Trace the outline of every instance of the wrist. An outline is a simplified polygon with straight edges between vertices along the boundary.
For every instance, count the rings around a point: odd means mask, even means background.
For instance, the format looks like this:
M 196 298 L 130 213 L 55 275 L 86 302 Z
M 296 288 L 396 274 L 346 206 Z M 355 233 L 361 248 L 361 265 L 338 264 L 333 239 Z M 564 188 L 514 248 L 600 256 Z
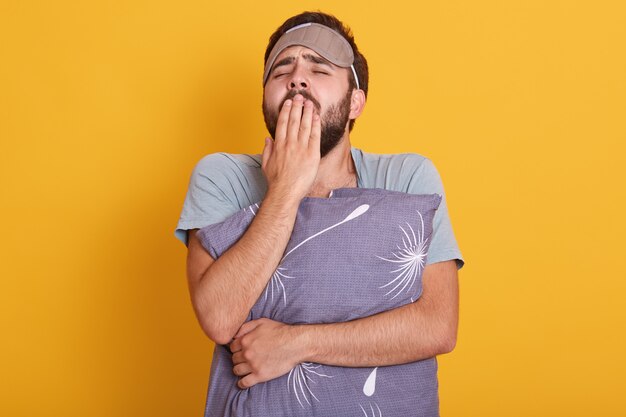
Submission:
M 273 205 L 277 205 L 287 210 L 294 209 L 297 211 L 302 197 L 293 194 L 293 190 L 286 190 L 282 188 L 278 187 L 268 187 L 266 194 L 262 202 L 269 202 Z
M 315 346 L 314 327 L 311 325 L 292 325 L 291 328 L 293 332 L 292 340 L 294 341 L 294 349 L 297 360 L 298 363 L 307 362 L 313 362 L 316 355 L 315 352 Z

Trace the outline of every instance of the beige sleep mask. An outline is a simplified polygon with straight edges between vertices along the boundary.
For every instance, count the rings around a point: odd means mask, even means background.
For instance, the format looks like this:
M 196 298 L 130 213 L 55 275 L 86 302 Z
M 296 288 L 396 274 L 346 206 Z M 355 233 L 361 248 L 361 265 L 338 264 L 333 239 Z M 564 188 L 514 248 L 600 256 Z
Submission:
M 340 67 L 351 68 L 356 82 L 357 89 L 359 89 L 359 81 L 354 66 L 354 56 L 352 48 L 346 39 L 334 30 L 326 26 L 316 23 L 306 23 L 294 27 L 285 32 L 277 42 L 271 51 L 265 66 L 263 78 L 263 85 L 265 85 L 270 72 L 276 58 L 283 50 L 290 46 L 299 45 L 311 49 L 332 63 Z

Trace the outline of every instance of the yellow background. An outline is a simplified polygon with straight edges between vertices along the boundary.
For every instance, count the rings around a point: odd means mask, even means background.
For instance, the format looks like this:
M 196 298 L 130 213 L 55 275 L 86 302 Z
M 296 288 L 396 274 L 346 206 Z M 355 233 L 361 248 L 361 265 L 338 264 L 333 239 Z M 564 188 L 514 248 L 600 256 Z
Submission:
M 265 132 L 261 111 L 262 59 L 268 36 L 286 17 L 304 10 L 320 9 L 337 15 L 351 26 L 371 68 L 369 104 L 353 130 L 352 144 L 372 153 L 417 152 L 432 159 L 442 175 L 455 233 L 468 265 L 461 271 L 461 318 L 457 350 L 440 358 L 440 394 L 442 416 L 623 416 L 626 366 L 624 246 L 626 206 L 626 7 L 622 1 L 323 1 L 222 2 L 200 1 L 2 1 L 0 7 L 0 109 L 1 275 L 0 416 L 201 416 L 203 409 L 213 345 L 200 330 L 190 304 L 185 275 L 185 247 L 173 237 L 193 165 L 203 156 L 216 151 L 260 153 Z

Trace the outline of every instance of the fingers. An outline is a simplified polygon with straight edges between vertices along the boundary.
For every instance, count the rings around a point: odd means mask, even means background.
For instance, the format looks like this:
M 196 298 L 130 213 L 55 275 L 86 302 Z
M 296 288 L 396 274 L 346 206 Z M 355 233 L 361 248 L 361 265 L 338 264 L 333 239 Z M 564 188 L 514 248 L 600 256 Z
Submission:
M 259 326 L 266 322 L 266 319 L 258 319 L 249 321 L 243 324 L 238 331 L 233 340 L 229 345 L 229 349 L 233 354 L 242 350 L 242 337 L 251 332 Z
M 294 139 L 298 138 L 298 133 L 299 133 L 302 115 L 302 110 L 304 102 L 302 95 L 296 94 L 293 99 L 292 107 L 290 112 L 287 130 L 287 139 Z
M 234 337 L 236 339 L 241 337 L 250 332 L 260 325 L 264 323 L 265 319 L 255 319 L 257 320 L 252 320 L 245 323 L 240 327 L 237 333 Z
M 242 352 L 237 352 L 232 355 L 232 361 L 234 365 L 239 364 L 245 362 L 244 356 Z
M 314 110 L 313 109 L 313 104 L 309 99 L 304 103 L 304 107 L 300 123 L 298 137 L 298 141 L 308 141 L 310 136 L 311 132 L 312 123 Z
M 237 337 L 229 346 L 230 349 L 232 353 L 239 352 L 242 348 L 241 343 L 241 339 L 237 339 Z
M 238 381 L 237 386 L 241 389 L 246 389 L 251 387 L 255 385 L 259 382 L 257 377 L 253 374 L 251 373 L 246 376 Z
M 248 363 L 242 363 L 238 364 L 233 367 L 233 373 L 238 376 L 244 376 L 249 374 L 253 372 L 252 371 Z
M 274 145 L 282 145 L 286 137 L 287 133 L 287 125 L 292 105 L 292 100 L 286 100 L 283 105 L 281 109 L 277 121 L 277 123 L 274 140 L 275 139 Z
M 310 137 L 308 144 L 309 148 L 312 152 L 320 152 L 321 125 L 321 120 L 319 114 L 314 114 L 312 118 L 312 123 Z
M 292 100 L 286 100 L 281 109 L 278 117 L 275 135 L 275 141 L 273 145 L 282 146 L 288 139 L 308 140 L 311 132 L 313 117 L 315 110 L 313 103 L 309 100 L 305 100 L 302 95 L 296 94 Z
M 265 140 L 265 144 L 262 155 L 262 169 L 266 166 L 270 156 L 272 152 L 273 145 L 273 141 L 271 137 L 266 137 Z

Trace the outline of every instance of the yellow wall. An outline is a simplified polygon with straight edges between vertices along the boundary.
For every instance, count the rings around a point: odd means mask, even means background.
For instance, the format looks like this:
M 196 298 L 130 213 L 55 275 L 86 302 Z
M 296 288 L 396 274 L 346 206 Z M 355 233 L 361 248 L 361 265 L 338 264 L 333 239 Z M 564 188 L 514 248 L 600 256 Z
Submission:
M 0 416 L 201 416 L 213 346 L 197 325 L 189 300 L 185 275 L 185 247 L 173 237 L 192 167 L 203 155 L 218 151 L 260 153 L 265 132 L 260 109 L 262 58 L 267 38 L 283 19 L 302 10 L 318 8 L 335 14 L 351 25 L 372 69 L 368 107 L 354 129 L 352 144 L 373 153 L 416 152 L 431 157 L 440 171 L 447 191 L 452 222 L 467 264 L 461 272 L 461 322 L 457 350 L 440 359 L 441 412 L 446 416 L 620 416 L 626 413 L 623 395 L 626 370 L 624 238 L 626 230 L 626 7 L 622 1 L 447 1 L 443 2 L 333 1 L 212 2 L 208 1 L 1 1 L 0 6 L 0 110 L 1 274 Z

